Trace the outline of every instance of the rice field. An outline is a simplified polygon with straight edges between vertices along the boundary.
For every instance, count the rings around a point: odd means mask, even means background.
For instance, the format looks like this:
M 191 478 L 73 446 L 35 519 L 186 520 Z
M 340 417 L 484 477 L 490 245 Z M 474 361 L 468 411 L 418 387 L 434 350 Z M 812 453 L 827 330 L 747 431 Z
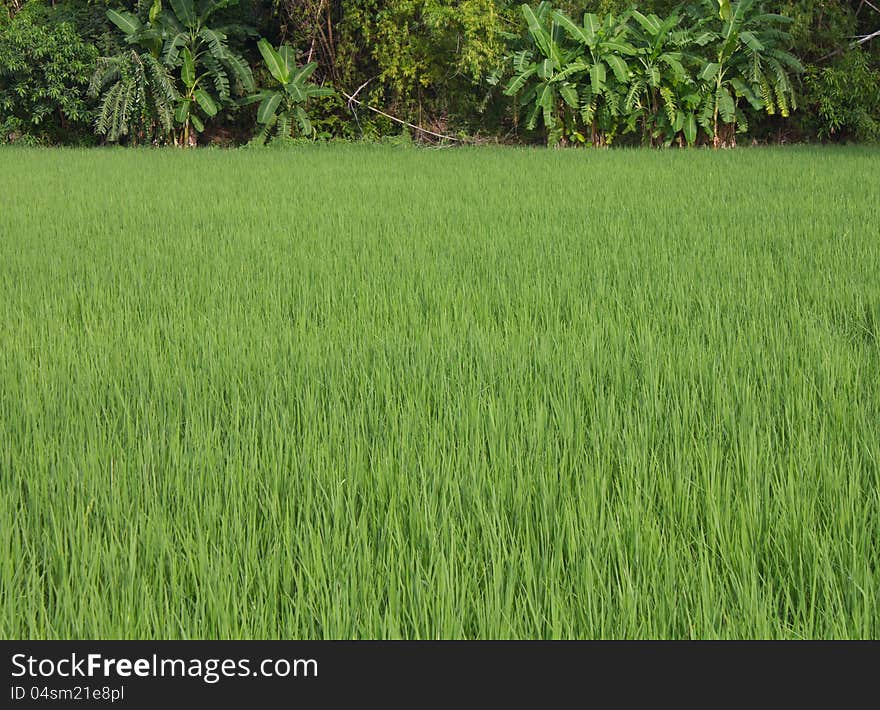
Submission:
M 1 150 L 0 155 L 0 637 L 9 638 L 867 638 L 880 634 L 880 150 L 849 148 L 740 149 L 735 151 L 565 151 L 489 148 L 438 151 L 356 145 L 270 150 Z

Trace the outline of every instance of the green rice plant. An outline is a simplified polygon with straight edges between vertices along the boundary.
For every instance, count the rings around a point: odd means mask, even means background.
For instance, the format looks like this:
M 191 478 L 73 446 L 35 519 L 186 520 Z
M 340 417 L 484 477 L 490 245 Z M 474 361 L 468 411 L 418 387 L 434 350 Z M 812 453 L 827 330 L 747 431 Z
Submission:
M 736 151 L 557 151 L 495 148 L 403 151 L 381 146 L 311 144 L 286 151 L 0 150 L 0 523 L 0 636 L 20 638 L 876 638 L 880 632 L 880 187 L 874 178 L 880 152 L 866 148 L 743 149 Z M 523 195 L 522 181 L 552 187 L 552 200 Z

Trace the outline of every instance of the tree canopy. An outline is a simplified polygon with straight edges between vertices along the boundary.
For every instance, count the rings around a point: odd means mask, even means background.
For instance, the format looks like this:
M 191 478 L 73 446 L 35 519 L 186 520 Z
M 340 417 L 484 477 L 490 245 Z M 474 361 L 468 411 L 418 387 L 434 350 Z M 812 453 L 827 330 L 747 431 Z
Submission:
M 0 15 L 0 142 L 55 144 L 227 144 L 264 143 L 268 138 L 378 140 L 407 131 L 417 140 L 435 141 L 444 136 L 467 140 L 597 146 L 627 144 L 662 146 L 732 145 L 738 141 L 879 140 L 880 129 L 880 4 L 861 0 L 684 0 L 561 0 L 524 5 L 515 0 L 54 0 L 3 0 Z M 278 74 L 267 48 L 280 57 L 289 74 Z

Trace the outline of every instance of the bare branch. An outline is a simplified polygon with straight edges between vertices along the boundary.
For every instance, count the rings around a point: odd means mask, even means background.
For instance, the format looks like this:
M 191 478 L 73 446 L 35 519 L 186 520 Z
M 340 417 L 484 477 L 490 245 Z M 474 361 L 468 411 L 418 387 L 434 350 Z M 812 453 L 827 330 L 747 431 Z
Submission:
M 357 99 L 352 95 L 340 90 L 340 93 L 349 101 L 349 106 L 353 103 L 366 108 L 395 122 L 426 134 L 442 139 L 453 141 L 460 143 L 465 143 L 469 142 L 462 139 L 432 131 L 412 123 L 403 120 L 365 103 Z M 367 83 L 358 88 L 359 92 L 368 82 Z

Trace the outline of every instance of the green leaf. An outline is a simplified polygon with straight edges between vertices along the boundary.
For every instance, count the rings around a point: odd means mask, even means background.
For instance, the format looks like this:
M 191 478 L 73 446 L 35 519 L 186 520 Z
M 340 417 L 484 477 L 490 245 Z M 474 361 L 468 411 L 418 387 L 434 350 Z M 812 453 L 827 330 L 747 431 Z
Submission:
M 720 63 L 709 62 L 704 67 L 697 77 L 703 81 L 709 82 L 715 79 L 721 67 Z
M 583 20 L 584 30 L 587 40 L 587 44 L 591 46 L 595 45 L 597 35 L 600 29 L 600 23 L 597 16 L 592 13 L 586 13 Z
M 273 117 L 272 121 L 266 123 L 254 137 L 251 142 L 253 145 L 261 145 L 265 143 L 275 123 L 275 118 Z
M 692 92 L 681 96 L 681 105 L 691 108 L 696 108 L 700 104 L 702 97 L 700 93 Z
M 266 98 L 276 93 L 275 91 L 262 91 L 242 98 L 237 101 L 237 105 L 242 106 L 250 105 L 255 103 L 262 102 Z
M 290 137 L 291 133 L 291 112 L 285 112 L 278 116 L 275 140 L 283 140 Z
M 688 145 L 692 145 L 695 143 L 697 135 L 697 126 L 694 113 L 691 112 L 686 115 L 683 128 L 683 132 Z
M 210 95 L 203 89 L 200 88 L 195 91 L 194 95 L 195 99 L 207 116 L 212 117 L 216 115 L 219 109 L 219 107 Z
M 275 117 L 276 110 L 280 103 L 282 96 L 278 91 L 264 98 L 257 111 L 257 119 L 258 123 L 265 124 Z
M 106 13 L 107 18 L 128 35 L 135 33 L 142 27 L 140 20 L 136 16 L 131 13 L 123 11 L 119 11 L 108 9 Z
M 733 98 L 725 88 L 718 92 L 717 97 L 719 112 L 724 122 L 729 123 L 733 122 L 735 115 L 736 108 Z
M 233 0 L 201 0 L 198 4 L 199 21 L 204 22 L 209 19 L 211 15 L 220 10 L 234 4 Z
M 170 3 L 178 20 L 188 28 L 193 28 L 197 22 L 197 17 L 193 0 L 170 0 Z
M 333 96 L 337 93 L 335 90 L 329 87 L 322 87 L 311 85 L 307 87 L 309 97 L 324 97 Z
M 303 135 L 311 136 L 314 131 L 311 123 L 305 111 L 299 105 L 293 110 L 298 124 Z
M 582 28 L 578 26 L 562 11 L 556 10 L 553 13 L 553 17 L 556 22 L 565 29 L 574 40 L 583 44 L 591 44 L 591 42 Z
M 250 92 L 254 91 L 256 87 L 252 71 L 248 64 L 240 57 L 230 52 L 228 52 L 224 60 L 235 76 L 239 81 L 244 92 Z
M 163 10 L 159 13 L 158 20 L 158 25 L 159 25 L 170 34 L 176 34 L 184 32 L 186 30 L 173 13 L 167 10 Z
M 526 124 L 526 128 L 529 130 L 533 130 L 537 124 L 537 117 L 539 113 L 541 108 L 540 104 L 536 102 L 533 107 L 528 116 Z
M 527 88 L 522 92 L 518 98 L 520 106 L 526 106 L 533 102 L 537 93 L 539 85 L 532 85 Z
M 607 52 L 615 52 L 624 55 L 631 56 L 636 54 L 637 50 L 630 44 L 616 41 L 608 41 L 600 43 L 600 47 Z
M 624 83 L 628 80 L 629 72 L 629 68 L 625 61 L 618 56 L 613 54 L 612 54 L 605 57 L 605 61 L 611 68 L 615 76 L 620 83 Z
M 606 77 L 606 70 L 604 64 L 601 62 L 597 62 L 590 70 L 590 76 L 592 89 L 596 94 L 602 91 L 605 85 Z
M 573 75 L 577 74 L 587 69 L 589 65 L 578 59 L 577 61 L 567 64 L 563 70 L 555 75 L 554 79 L 561 81 L 562 80 L 566 80 Z
M 548 58 L 543 60 L 538 66 L 538 74 L 540 78 L 544 79 L 548 79 L 553 76 L 555 66 L 552 60 Z
M 541 25 L 540 21 L 530 6 L 524 4 L 520 7 L 527 23 L 529 32 L 538 47 L 545 57 L 550 57 L 552 53 L 550 46 L 550 37 Z
M 290 83 L 302 84 L 308 80 L 317 67 L 317 62 L 309 62 L 309 63 L 300 68 L 290 79 Z
M 296 63 L 295 50 L 287 44 L 282 44 L 278 50 L 278 54 L 282 61 L 289 75 L 296 70 Z
M 578 96 L 576 88 L 570 84 L 561 84 L 559 90 L 560 96 L 562 97 L 566 104 L 573 108 L 578 108 Z
M 754 52 L 762 52 L 766 49 L 764 46 L 752 32 L 748 31 L 744 31 L 739 34 L 741 40 Z
M 665 38 L 670 35 L 673 29 L 680 23 L 681 19 L 679 15 L 673 12 L 673 13 L 661 21 L 655 14 L 651 14 L 647 17 L 651 22 L 655 23 L 657 28 L 653 33 L 656 38 Z
M 289 73 L 282 58 L 266 39 L 262 37 L 258 43 L 258 48 L 265 61 L 267 67 L 274 78 L 281 84 L 287 84 L 289 80 Z
M 179 56 L 180 48 L 185 46 L 189 38 L 188 34 L 182 32 L 175 35 L 171 40 L 166 42 L 164 56 L 163 60 L 166 65 L 171 66 L 176 66 Z
M 767 51 L 768 55 L 778 60 L 782 64 L 797 73 L 803 73 L 805 69 L 802 63 L 794 55 L 782 50 L 771 49 Z
M 157 18 L 162 10 L 162 4 L 161 0 L 154 0 L 149 12 L 149 21 L 152 25 L 155 23 Z
M 523 50 L 513 54 L 513 67 L 516 72 L 521 72 L 531 65 L 532 52 L 528 50 Z
M 185 100 L 179 103 L 177 108 L 175 112 L 175 120 L 179 123 L 184 123 L 190 112 L 191 101 Z
M 190 115 L 190 120 L 195 129 L 199 132 L 204 132 L 205 128 L 203 123 L 197 114 L 194 113 Z
M 198 31 L 198 36 L 207 43 L 210 54 L 217 60 L 226 60 L 227 51 L 226 36 L 221 32 L 209 28 L 203 27 Z
M 194 61 L 192 54 L 188 48 L 185 46 L 181 53 L 182 58 L 181 79 L 186 87 L 191 89 L 195 84 L 196 79 Z
M 745 83 L 742 79 L 735 77 L 731 79 L 730 83 L 737 95 L 745 98 L 755 110 L 760 111 L 764 109 L 764 105 L 761 99 L 750 86 Z
M 533 65 L 533 66 L 511 79 L 504 91 L 505 95 L 511 96 L 515 94 L 523 87 L 530 77 L 534 75 L 537 70 L 537 66 Z
M 552 123 L 551 113 L 555 99 L 555 93 L 552 84 L 547 83 L 543 87 L 539 94 L 536 104 L 540 106 L 544 113 L 545 124 L 549 127 Z
M 296 103 L 301 103 L 303 102 L 308 98 L 304 92 L 302 87 L 294 83 L 289 83 L 284 85 L 284 90 L 291 99 Z
M 645 87 L 645 81 L 641 79 L 638 79 L 632 83 L 628 92 L 625 98 L 624 105 L 625 110 L 634 116 L 637 114 L 632 110 L 640 105 L 641 94 Z
M 658 59 L 663 62 L 672 69 L 673 74 L 677 81 L 684 82 L 688 80 L 687 72 L 681 63 L 677 55 L 672 53 L 664 53 Z
M 642 27 L 652 36 L 656 35 L 660 27 L 660 23 L 654 15 L 650 19 L 637 10 L 633 10 L 631 14 Z

